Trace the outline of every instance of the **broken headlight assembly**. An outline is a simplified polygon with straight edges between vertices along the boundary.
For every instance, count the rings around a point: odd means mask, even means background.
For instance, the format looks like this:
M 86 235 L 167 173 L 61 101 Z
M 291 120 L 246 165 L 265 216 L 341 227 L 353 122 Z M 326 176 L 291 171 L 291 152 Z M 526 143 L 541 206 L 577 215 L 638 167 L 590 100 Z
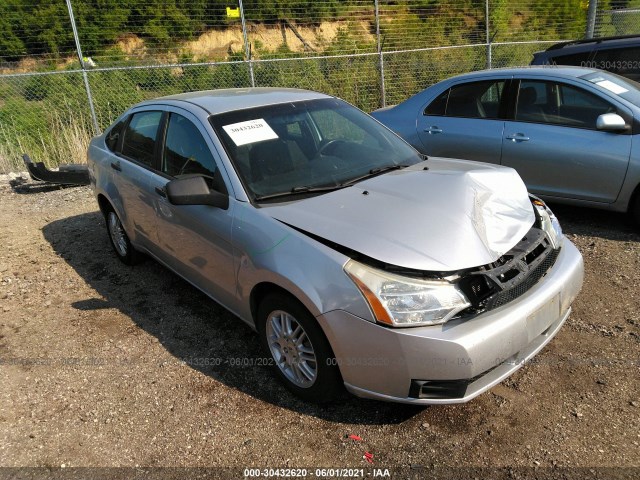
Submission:
M 471 304 L 457 286 L 446 281 L 416 279 L 394 274 L 376 269 L 350 259 L 344 267 L 346 272 L 354 282 L 366 299 L 376 319 L 380 323 L 395 327 L 424 326 L 440 324 L 444 323 L 466 308 Z
M 557 219 L 549 207 L 541 200 L 531 194 L 531 199 L 539 225 L 538 225 L 547 235 L 554 249 L 561 248 L 564 237 L 561 227 Z

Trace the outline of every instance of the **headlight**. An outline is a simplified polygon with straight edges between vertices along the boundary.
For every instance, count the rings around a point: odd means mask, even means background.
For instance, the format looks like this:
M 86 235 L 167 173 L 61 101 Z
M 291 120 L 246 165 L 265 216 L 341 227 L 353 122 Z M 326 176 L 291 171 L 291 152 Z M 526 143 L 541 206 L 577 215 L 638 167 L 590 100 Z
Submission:
M 345 270 L 366 298 L 374 314 L 377 321 L 395 327 L 432 325 L 444 323 L 470 304 L 462 292 L 454 285 L 445 281 L 431 281 L 409 278 L 374 269 L 351 259 L 345 266 Z
M 541 200 L 532 196 L 532 203 L 537 212 L 540 219 L 542 229 L 547 234 L 554 249 L 559 248 L 562 244 L 564 237 L 561 227 L 557 219 L 549 207 Z

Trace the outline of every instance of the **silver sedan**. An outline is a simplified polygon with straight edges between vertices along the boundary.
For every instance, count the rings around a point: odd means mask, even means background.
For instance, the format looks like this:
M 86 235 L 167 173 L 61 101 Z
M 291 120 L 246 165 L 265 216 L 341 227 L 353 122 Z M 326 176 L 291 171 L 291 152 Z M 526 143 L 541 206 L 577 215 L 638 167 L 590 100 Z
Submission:
M 374 111 L 372 115 L 425 154 L 468 159 L 508 166 L 516 169 L 531 192 L 551 201 L 633 213 L 636 222 L 640 224 L 640 83 L 604 71 L 575 67 L 527 67 L 481 71 L 454 77 L 434 85 L 394 107 Z
M 358 396 L 416 404 L 465 402 L 509 376 L 548 343 L 561 328 L 583 283 L 582 257 L 563 233 L 554 215 L 541 200 L 530 196 L 514 169 L 459 160 L 425 158 L 403 140 L 358 109 L 338 99 L 314 92 L 282 89 L 246 89 L 187 93 L 134 105 L 90 144 L 88 155 L 90 177 L 116 255 L 127 264 L 134 264 L 144 252 L 227 308 L 257 331 L 268 363 L 290 391 L 309 401 L 334 399 L 344 388 Z

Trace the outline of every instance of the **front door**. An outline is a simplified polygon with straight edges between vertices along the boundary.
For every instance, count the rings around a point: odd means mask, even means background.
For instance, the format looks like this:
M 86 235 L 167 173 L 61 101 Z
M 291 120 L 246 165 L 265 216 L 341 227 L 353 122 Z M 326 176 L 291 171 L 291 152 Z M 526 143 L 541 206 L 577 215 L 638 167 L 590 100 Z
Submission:
M 236 277 L 234 270 L 233 250 L 231 239 L 234 201 L 230 202 L 229 208 L 225 210 L 206 205 L 172 205 L 165 197 L 160 200 L 158 212 L 158 233 L 161 259 L 179 274 L 223 304 L 232 305 L 235 294 Z M 165 143 L 162 148 L 160 170 L 168 179 L 197 175 L 204 176 L 210 187 L 224 193 L 228 192 L 219 164 L 215 159 L 210 144 L 205 140 L 207 133 L 197 126 L 198 119 L 185 112 L 170 111 L 168 120 Z
M 522 80 L 520 84 L 514 119 L 505 123 L 502 164 L 516 169 L 531 192 L 548 197 L 570 198 L 612 204 L 617 198 L 626 174 L 631 148 L 631 134 L 600 131 L 596 129 L 596 120 L 600 114 L 614 112 L 631 119 L 631 112 L 593 93 L 576 86 L 552 81 L 532 80 Z

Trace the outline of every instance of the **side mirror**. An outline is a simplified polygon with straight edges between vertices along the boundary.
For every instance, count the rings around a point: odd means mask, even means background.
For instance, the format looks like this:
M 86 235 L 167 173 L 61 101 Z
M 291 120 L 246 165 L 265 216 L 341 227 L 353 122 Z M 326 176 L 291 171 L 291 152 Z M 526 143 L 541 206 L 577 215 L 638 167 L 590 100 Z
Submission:
M 624 119 L 619 115 L 615 113 L 607 113 L 601 115 L 597 118 L 596 127 L 598 130 L 612 132 L 618 132 L 623 131 L 629 129 Z
M 169 202 L 174 205 L 207 205 L 226 210 L 229 205 L 229 199 L 227 195 L 214 190 L 210 190 L 204 178 L 200 176 L 191 177 L 173 180 L 167 183 L 165 189 Z

